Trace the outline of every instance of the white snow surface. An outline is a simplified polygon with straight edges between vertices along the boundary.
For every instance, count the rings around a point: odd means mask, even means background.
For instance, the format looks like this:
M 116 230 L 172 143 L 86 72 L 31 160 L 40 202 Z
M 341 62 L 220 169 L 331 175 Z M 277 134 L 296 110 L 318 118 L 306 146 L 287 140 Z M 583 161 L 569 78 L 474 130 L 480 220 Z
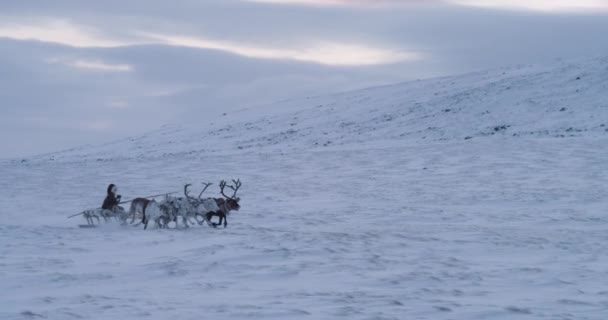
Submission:
M 0 161 L 0 218 L 0 319 L 525 319 L 608 319 L 608 58 L 599 58 L 544 66 L 522 66 L 277 103 L 232 113 L 216 119 L 200 119 L 198 126 L 168 125 L 148 134 L 98 146 L 86 146 L 24 159 Z M 180 190 L 185 182 L 194 183 L 194 194 L 202 181 L 216 182 L 205 195 L 218 196 L 218 180 L 238 177 L 242 180 L 241 210 L 228 216 L 228 228 L 193 227 L 189 229 L 149 230 L 110 223 L 94 229 L 77 228 L 82 218 L 66 219 L 68 215 L 101 205 L 108 183 L 118 184 L 123 199 Z

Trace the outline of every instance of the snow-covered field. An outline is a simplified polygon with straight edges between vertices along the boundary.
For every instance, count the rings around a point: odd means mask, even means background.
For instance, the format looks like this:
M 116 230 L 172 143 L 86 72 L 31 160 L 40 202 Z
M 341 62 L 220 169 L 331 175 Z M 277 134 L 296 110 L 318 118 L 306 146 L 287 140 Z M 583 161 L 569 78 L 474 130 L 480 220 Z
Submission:
M 0 206 L 0 319 L 261 319 L 607 319 L 608 309 L 608 58 L 542 67 L 518 67 L 278 103 L 229 114 L 219 119 L 201 119 L 197 125 L 168 125 L 155 132 L 100 146 L 86 146 L 58 153 L 0 162 L 0 189 L 4 191 Z M 228 228 L 193 227 L 187 230 L 151 230 L 108 224 L 96 229 L 76 228 L 82 221 L 65 217 L 101 204 L 107 184 L 116 183 L 125 198 L 180 190 L 185 182 L 215 181 L 235 177 L 242 179 L 241 211 L 228 217 Z

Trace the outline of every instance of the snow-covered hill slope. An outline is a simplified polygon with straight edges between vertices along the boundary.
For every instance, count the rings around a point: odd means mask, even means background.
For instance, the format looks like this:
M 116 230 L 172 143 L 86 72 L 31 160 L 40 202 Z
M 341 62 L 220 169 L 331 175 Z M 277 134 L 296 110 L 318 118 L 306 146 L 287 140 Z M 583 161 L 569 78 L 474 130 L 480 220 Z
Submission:
M 201 119 L 197 125 L 170 125 L 151 133 L 100 146 L 88 146 L 27 159 L 0 162 L 0 276 L 0 319 L 12 319 L 384 319 L 605 319 L 608 312 L 608 255 L 608 197 L 608 58 L 546 67 L 518 67 L 273 104 L 226 115 L 218 119 Z M 108 183 L 116 183 L 125 198 L 180 190 L 185 182 L 212 181 L 239 176 L 243 182 L 240 212 L 230 216 L 228 229 L 144 230 L 111 224 L 95 229 L 77 229 L 79 221 L 66 216 L 101 204 Z M 216 185 L 208 194 L 218 196 Z
M 330 145 L 354 145 L 383 143 L 388 140 L 421 143 L 428 141 L 455 141 L 493 136 L 508 137 L 608 137 L 608 57 L 575 63 L 563 63 L 544 67 L 534 66 L 513 67 L 458 76 L 426 80 L 319 97 L 280 102 L 271 105 L 252 108 L 226 115 L 219 119 L 210 119 L 194 114 L 188 125 L 178 124 L 166 126 L 155 132 L 100 146 L 84 147 L 42 157 L 43 160 L 102 160 L 122 158 L 151 158 L 175 154 L 207 155 L 214 153 L 253 151 L 258 152 L 318 149 Z

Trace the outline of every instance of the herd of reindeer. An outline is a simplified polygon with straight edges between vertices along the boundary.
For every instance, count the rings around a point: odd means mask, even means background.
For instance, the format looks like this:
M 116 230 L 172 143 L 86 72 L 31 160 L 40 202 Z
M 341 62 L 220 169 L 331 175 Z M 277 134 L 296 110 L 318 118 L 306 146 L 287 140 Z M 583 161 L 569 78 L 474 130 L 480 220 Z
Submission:
M 168 228 L 171 222 L 175 222 L 175 227 L 179 227 L 180 221 L 187 228 L 192 224 L 202 225 L 206 223 L 214 228 L 220 225 L 227 227 L 227 217 L 231 211 L 238 211 L 240 207 L 239 203 L 240 199 L 236 195 L 241 185 L 240 180 L 232 180 L 232 185 L 223 180 L 219 183 L 221 198 L 202 198 L 203 194 L 212 183 L 203 183 L 204 188 L 197 197 L 190 196 L 189 188 L 192 184 L 185 184 L 184 189 L 184 197 L 177 197 L 165 195 L 163 200 L 158 202 L 154 199 L 136 198 L 132 200 L 128 211 L 119 209 L 114 211 L 100 209 L 86 210 L 80 213 L 85 217 L 88 226 L 94 226 L 94 217 L 100 224 L 100 216 L 107 222 L 114 218 L 125 224 L 129 223 L 133 224 L 137 221 L 137 225 L 143 224 L 145 230 L 151 221 L 157 228 Z M 234 193 L 230 197 L 224 193 L 226 188 L 231 189 Z M 212 217 L 219 217 L 219 222 L 212 222 Z

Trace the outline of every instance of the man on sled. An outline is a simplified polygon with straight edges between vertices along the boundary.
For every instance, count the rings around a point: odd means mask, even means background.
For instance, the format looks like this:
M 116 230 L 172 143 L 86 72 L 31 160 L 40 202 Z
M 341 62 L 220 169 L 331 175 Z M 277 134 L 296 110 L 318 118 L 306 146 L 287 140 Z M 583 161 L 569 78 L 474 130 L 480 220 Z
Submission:
M 117 193 L 119 188 L 114 184 L 110 184 L 107 189 L 107 195 L 103 202 L 102 206 L 103 212 L 102 210 L 102 215 L 106 220 L 113 216 L 119 216 L 121 219 L 126 213 L 123 207 L 119 206 L 121 198 L 121 195 Z

